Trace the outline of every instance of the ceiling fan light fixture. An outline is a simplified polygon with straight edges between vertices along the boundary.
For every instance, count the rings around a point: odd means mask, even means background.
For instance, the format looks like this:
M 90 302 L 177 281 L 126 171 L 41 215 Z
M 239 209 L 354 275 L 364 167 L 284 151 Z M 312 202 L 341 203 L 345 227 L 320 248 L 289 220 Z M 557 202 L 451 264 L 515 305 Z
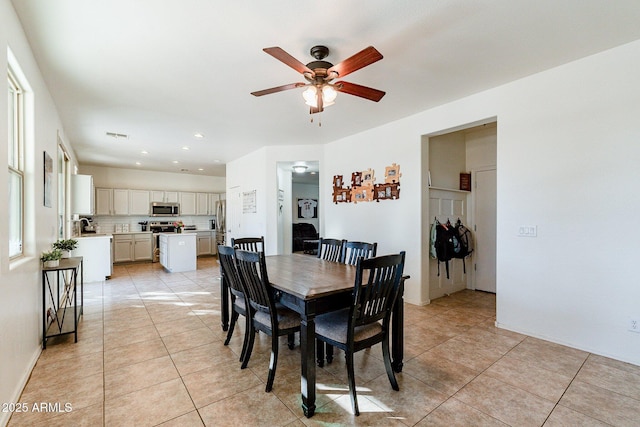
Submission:
M 327 84 L 322 88 L 323 98 L 325 105 L 329 105 L 333 104 L 336 98 L 338 93 L 333 86 Z
M 302 95 L 305 100 L 305 104 L 315 108 L 317 108 L 317 90 L 315 86 L 309 86 L 308 88 L 303 91 Z

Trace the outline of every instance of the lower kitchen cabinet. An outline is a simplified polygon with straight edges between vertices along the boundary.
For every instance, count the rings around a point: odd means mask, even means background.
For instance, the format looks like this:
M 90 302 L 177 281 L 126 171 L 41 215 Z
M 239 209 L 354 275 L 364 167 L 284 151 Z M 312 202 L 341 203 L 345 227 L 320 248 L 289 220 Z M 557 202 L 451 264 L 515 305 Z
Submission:
M 153 245 L 151 233 L 131 233 L 129 234 L 118 234 L 114 235 L 113 246 L 114 244 L 114 262 L 148 261 L 152 261 L 152 247 Z
M 212 252 L 211 231 L 197 231 L 197 256 L 204 255 L 210 255 Z

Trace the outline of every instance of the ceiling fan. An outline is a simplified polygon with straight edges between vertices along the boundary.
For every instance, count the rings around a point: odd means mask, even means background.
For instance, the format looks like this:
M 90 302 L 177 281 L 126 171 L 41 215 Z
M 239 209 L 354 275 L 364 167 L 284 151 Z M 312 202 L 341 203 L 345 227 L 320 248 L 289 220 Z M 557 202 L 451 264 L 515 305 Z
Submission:
M 377 102 L 384 96 L 385 92 L 369 87 L 343 81 L 332 82 L 337 78 L 342 78 L 351 73 L 380 60 L 384 57 L 374 47 L 370 46 L 339 63 L 335 65 L 323 60 L 329 53 L 329 49 L 325 46 L 318 45 L 311 48 L 310 53 L 316 60 L 305 65 L 279 47 L 264 48 L 263 51 L 277 59 L 302 74 L 308 83 L 293 83 L 250 93 L 255 96 L 261 96 L 301 87 L 308 87 L 303 93 L 306 104 L 310 106 L 310 114 L 322 112 L 325 106 L 332 105 L 338 92 L 356 96 Z

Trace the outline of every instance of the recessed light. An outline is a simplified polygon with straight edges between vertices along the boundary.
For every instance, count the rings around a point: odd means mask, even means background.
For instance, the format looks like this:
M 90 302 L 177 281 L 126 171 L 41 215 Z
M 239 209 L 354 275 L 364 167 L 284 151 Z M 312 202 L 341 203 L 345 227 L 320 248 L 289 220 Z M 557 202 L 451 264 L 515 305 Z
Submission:
M 199 133 L 195 133 L 194 136 L 195 138 L 199 138 L 200 139 L 204 138 L 204 135 L 203 134 L 198 132 Z
M 190 148 L 188 146 L 184 146 L 183 145 L 182 150 L 188 151 Z
M 143 150 L 142 149 L 141 154 L 145 155 L 149 153 L 145 150 Z
M 220 163 L 221 161 L 222 160 L 216 159 L 214 159 L 214 163 Z
M 204 171 L 204 169 L 202 168 L 198 168 L 198 171 Z
M 135 162 L 136 165 L 139 166 L 141 165 L 141 162 Z
M 180 162 L 176 160 L 173 160 L 172 163 L 177 164 Z

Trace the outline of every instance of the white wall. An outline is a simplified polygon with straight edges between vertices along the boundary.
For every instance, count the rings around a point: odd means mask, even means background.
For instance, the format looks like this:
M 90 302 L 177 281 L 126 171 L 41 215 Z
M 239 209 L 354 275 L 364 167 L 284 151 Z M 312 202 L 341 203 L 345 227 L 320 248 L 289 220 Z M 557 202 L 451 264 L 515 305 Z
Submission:
M 287 231 L 281 230 L 277 225 L 285 223 L 278 220 L 279 214 L 278 194 L 279 182 L 278 163 L 290 161 L 319 161 L 322 166 L 323 154 L 323 146 L 301 145 L 303 146 L 273 146 L 265 147 L 227 164 L 227 174 L 226 178 L 227 194 L 234 188 L 239 188 L 242 193 L 256 189 L 258 207 L 256 214 L 241 214 L 240 226 L 238 237 L 245 236 L 265 236 L 265 251 L 267 255 L 283 253 L 283 249 L 278 247 L 279 235 L 287 236 Z M 285 188 L 285 200 L 291 200 L 291 190 Z M 287 248 L 285 243 L 282 248 Z M 286 204 L 285 209 L 290 208 Z M 289 241 L 291 235 L 289 230 Z
M 407 118 L 326 145 L 320 171 L 323 178 L 373 167 L 379 177 L 393 161 L 401 165 L 401 196 L 399 200 L 376 203 L 331 204 L 331 185 L 326 178 L 320 182 L 321 234 L 378 241 L 381 254 L 407 250 L 406 273 L 412 276 L 406 284 L 406 300 L 418 304 L 428 300 L 428 263 L 422 262 L 428 247 L 420 237 L 423 229 L 421 210 L 427 207 L 421 185 L 422 156 L 421 137 L 497 117 L 498 222 L 497 237 L 497 320 L 498 326 L 640 365 L 640 335 L 626 331 L 630 316 L 640 317 L 640 291 L 634 266 L 640 230 L 633 221 L 621 223 L 640 209 L 640 200 L 633 187 L 640 179 L 640 102 L 640 41 L 636 41 Z M 520 225 L 538 225 L 538 238 L 520 238 L 515 235 Z M 275 201 L 276 185 L 268 182 L 266 190 Z M 624 237 L 611 238 L 614 230 L 625 230 Z M 240 160 L 227 169 L 240 168 L 247 171 Z
M 0 0 L 0 45 L 2 49 L 0 56 L 0 68 L 4 77 L 0 80 L 0 92 L 7 94 L 7 48 L 11 49 L 34 94 L 28 96 L 28 102 L 33 112 L 32 131 L 26 135 L 25 154 L 25 255 L 20 261 L 10 263 L 8 255 L 8 223 L 0 220 L 0 281 L 0 370 L 0 403 L 19 402 L 19 396 L 40 353 L 42 330 L 42 286 L 39 257 L 41 252 L 50 248 L 51 243 L 57 240 L 57 195 L 53 194 L 52 207 L 43 207 L 43 150 L 54 159 L 54 181 L 52 187 L 57 190 L 57 135 L 59 131 L 71 158 L 72 168 L 75 163 L 75 156 L 72 149 L 65 143 L 66 139 L 53 101 L 43 80 L 11 3 L 7 0 Z M 4 100 L 0 105 L 0 140 L 6 144 L 8 132 L 8 104 Z M 0 200 L 8 201 L 8 173 L 0 173 Z M 8 151 L 4 145 L 0 152 L 0 163 L 6 166 Z M 0 411 L 0 425 L 4 425 L 11 413 Z

